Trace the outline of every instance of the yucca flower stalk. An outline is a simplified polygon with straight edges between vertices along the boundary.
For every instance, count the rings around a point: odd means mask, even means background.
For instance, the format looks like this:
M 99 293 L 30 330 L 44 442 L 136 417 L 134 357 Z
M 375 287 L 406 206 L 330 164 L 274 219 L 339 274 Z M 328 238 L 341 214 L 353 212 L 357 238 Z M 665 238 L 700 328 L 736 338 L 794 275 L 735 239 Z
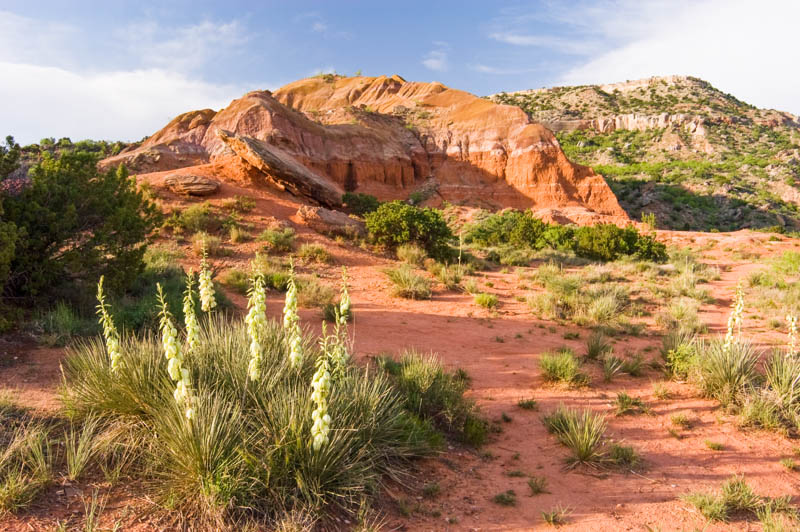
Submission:
M 250 360 L 248 366 L 248 375 L 251 380 L 258 381 L 260 377 L 264 339 L 262 338 L 263 332 L 267 326 L 266 317 L 266 301 L 265 286 L 263 277 L 259 275 L 255 277 L 249 291 L 248 312 L 245 318 L 248 334 L 250 338 Z
M 351 302 L 347 285 L 347 272 L 345 267 L 342 267 L 342 284 L 339 308 L 339 313 L 337 322 L 346 328 L 347 318 L 350 312 Z
M 329 442 L 330 423 L 331 419 L 328 413 L 328 394 L 330 390 L 331 380 L 329 368 L 328 354 L 326 350 L 326 335 L 323 324 L 323 335 L 322 337 L 323 347 L 321 355 L 317 360 L 317 368 L 312 379 L 312 391 L 311 400 L 315 403 L 315 408 L 312 414 L 313 424 L 311 430 L 311 444 L 314 450 L 318 451 Z
M 787 357 L 794 357 L 797 353 L 797 318 L 791 314 L 787 314 L 786 318 L 788 325 L 788 348 Z
M 205 312 L 211 312 L 212 309 L 216 307 L 216 303 L 213 283 L 207 261 L 207 252 L 205 242 L 203 240 L 202 251 L 201 266 L 199 274 L 199 290 L 201 305 L 201 309 Z
M 178 333 L 173 323 L 173 318 L 168 308 L 160 283 L 157 283 L 157 288 L 160 311 L 160 326 L 162 338 L 162 344 L 168 363 L 167 368 L 170 378 L 177 383 L 173 396 L 177 403 L 185 408 L 185 415 L 187 419 L 192 420 L 194 412 L 191 406 L 190 387 L 190 379 L 188 370 L 183 367 L 183 358 L 178 337 Z
M 99 303 L 97 307 L 97 312 L 99 316 L 99 322 L 102 326 L 103 330 L 103 334 L 110 361 L 110 365 L 113 373 L 117 372 L 121 355 L 120 339 L 108 306 L 105 299 L 105 294 L 103 288 L 104 276 L 101 276 L 98 283 L 97 298 Z
M 299 316 L 297 312 L 297 290 L 294 273 L 293 264 L 290 263 L 290 274 L 283 312 L 283 324 L 290 351 L 289 356 L 292 367 L 299 367 L 302 361 L 303 356 L 302 349 L 302 336 L 299 323 Z
M 186 288 L 184 294 L 183 304 L 184 320 L 186 332 L 186 338 L 187 352 L 193 352 L 197 347 L 199 340 L 199 323 L 195 311 L 194 288 L 194 272 L 190 269 L 187 276 Z
M 736 291 L 731 313 L 728 318 L 727 331 L 724 343 L 725 349 L 730 349 L 735 339 L 741 336 L 741 328 L 744 309 L 744 293 L 741 279 L 737 285 Z

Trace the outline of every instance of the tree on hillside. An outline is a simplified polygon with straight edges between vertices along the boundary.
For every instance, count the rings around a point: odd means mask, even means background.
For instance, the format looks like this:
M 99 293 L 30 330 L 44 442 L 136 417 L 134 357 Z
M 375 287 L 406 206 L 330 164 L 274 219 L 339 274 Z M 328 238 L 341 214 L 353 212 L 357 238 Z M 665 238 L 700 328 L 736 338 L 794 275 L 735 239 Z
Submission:
M 12 222 L 5 220 L 3 206 L 3 190 L 2 186 L 4 179 L 19 166 L 19 160 L 21 152 L 19 145 L 15 143 L 13 137 L 9 136 L 6 139 L 6 146 L 0 146 L 0 288 L 4 286 L 9 276 L 11 263 L 15 255 L 17 235 L 18 231 L 16 225 Z
M 159 222 L 160 214 L 156 206 L 145 198 L 124 167 L 102 173 L 97 169 L 98 155 L 81 151 L 67 151 L 55 156 L 45 152 L 39 162 L 27 173 L 31 182 L 13 194 L 6 194 L 4 223 L 12 223 L 16 228 L 15 249 L 3 287 L 3 295 L 18 297 L 41 297 L 61 283 L 86 280 L 92 283 L 101 275 L 105 275 L 111 287 L 125 288 L 141 270 L 147 237 Z M 20 149 L 9 136 L 3 160 L 1 179 L 7 177 L 19 163 L 8 154 Z

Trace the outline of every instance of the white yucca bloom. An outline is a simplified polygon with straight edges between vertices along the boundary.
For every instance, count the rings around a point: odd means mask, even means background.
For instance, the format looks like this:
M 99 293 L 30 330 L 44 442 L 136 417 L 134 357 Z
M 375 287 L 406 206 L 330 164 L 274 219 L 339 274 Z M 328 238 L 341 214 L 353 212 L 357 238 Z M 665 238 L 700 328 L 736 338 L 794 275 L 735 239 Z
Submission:
M 331 381 L 328 363 L 327 355 L 323 352 L 317 363 L 317 369 L 312 380 L 312 390 L 311 399 L 315 404 L 315 408 L 312 414 L 311 443 L 314 450 L 317 451 L 329 442 L 329 435 L 331 418 L 328 413 L 327 402 Z
M 724 344 L 725 350 L 730 349 L 735 339 L 741 335 L 741 328 L 744 310 L 744 292 L 741 279 L 737 284 L 736 291 L 731 313 L 728 318 L 727 329 Z
M 266 300 L 265 287 L 263 277 L 258 276 L 253 280 L 253 285 L 250 290 L 248 306 L 249 310 L 245 318 L 248 334 L 250 337 L 250 359 L 248 367 L 248 374 L 250 378 L 255 381 L 259 380 L 263 347 L 263 332 L 266 327 Z
M 797 318 L 791 314 L 787 314 L 786 319 L 788 323 L 788 351 L 787 356 L 795 356 L 797 352 Z
M 188 271 L 186 287 L 184 295 L 183 304 L 184 320 L 186 332 L 186 336 L 187 352 L 193 352 L 196 348 L 199 341 L 199 323 L 195 311 L 194 288 L 194 272 L 190 270 Z
M 350 312 L 351 302 L 347 285 L 346 267 L 342 267 L 342 286 L 339 307 L 339 313 L 338 320 L 341 325 L 346 326 L 348 316 Z
M 104 277 L 102 275 L 98 283 L 97 299 L 99 303 L 97 307 L 97 312 L 99 316 L 99 321 L 103 329 L 103 334 L 110 361 L 112 372 L 116 373 L 118 368 L 121 357 L 121 351 L 119 335 L 117 331 L 105 300 L 105 296 L 103 288 Z
M 299 317 L 297 311 L 297 289 L 294 277 L 294 272 L 293 267 L 290 267 L 290 274 L 283 312 L 283 324 L 290 351 L 289 356 L 292 367 L 299 367 L 302 361 L 303 356 L 302 347 L 302 336 L 299 323 Z
M 185 408 L 185 416 L 191 420 L 193 416 L 193 409 L 191 405 L 190 388 L 190 378 L 188 370 L 182 367 L 183 363 L 183 358 L 178 337 L 178 332 L 173 323 L 172 315 L 169 311 L 160 283 L 157 283 L 157 287 L 160 309 L 160 325 L 163 349 L 168 362 L 167 368 L 170 378 L 176 382 L 176 388 L 173 395 L 177 403 Z
M 204 240 L 202 251 L 201 268 L 199 274 L 199 290 L 201 305 L 201 309 L 205 312 L 209 312 L 216 307 L 216 303 L 213 282 L 211 278 L 211 273 L 208 267 L 207 260 L 207 253 Z

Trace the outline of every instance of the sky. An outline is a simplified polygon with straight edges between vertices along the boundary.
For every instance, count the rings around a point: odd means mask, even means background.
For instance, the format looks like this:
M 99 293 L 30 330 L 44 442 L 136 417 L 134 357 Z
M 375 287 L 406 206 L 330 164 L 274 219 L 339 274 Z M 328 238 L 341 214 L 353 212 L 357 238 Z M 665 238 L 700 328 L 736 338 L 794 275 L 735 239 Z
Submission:
M 275 89 L 291 81 L 323 72 L 376 76 L 398 74 L 410 81 L 437 81 L 481 96 L 498 92 L 574 84 L 606 83 L 659 75 L 691 75 L 707 80 L 720 89 L 754 105 L 800 114 L 800 48 L 797 40 L 800 0 L 580 0 L 511 2 L 430 0 L 425 2 L 347 1 L 206 1 L 202 0 L 74 1 L 0 0 L 0 138 L 10 133 L 23 145 L 47 137 L 79 139 L 136 140 L 153 133 L 181 112 L 204 108 L 220 109 L 249 90 Z

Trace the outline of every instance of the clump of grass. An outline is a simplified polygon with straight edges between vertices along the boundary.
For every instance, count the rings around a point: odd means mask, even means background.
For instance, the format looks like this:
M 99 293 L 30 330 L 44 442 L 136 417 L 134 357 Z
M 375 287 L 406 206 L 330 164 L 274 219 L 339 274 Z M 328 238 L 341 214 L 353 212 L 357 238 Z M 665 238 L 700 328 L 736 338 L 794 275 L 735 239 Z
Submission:
M 638 377 L 642 375 L 642 371 L 643 357 L 638 353 L 632 357 L 628 359 L 624 359 L 621 367 L 621 371 L 630 375 L 634 377 Z
M 192 250 L 197 257 L 202 256 L 204 248 L 208 255 L 213 257 L 222 255 L 222 244 L 221 239 L 217 236 L 203 232 L 199 232 L 194 235 L 192 242 Z
M 531 476 L 527 483 L 530 489 L 531 495 L 532 496 L 538 495 L 544 493 L 548 493 L 547 488 L 547 478 L 542 476 Z
M 624 392 L 619 392 L 616 397 L 615 403 L 616 409 L 616 415 L 619 416 L 631 414 L 640 414 L 648 412 L 649 410 L 646 404 L 639 398 L 633 397 Z
M 423 247 L 413 243 L 406 243 L 397 247 L 396 253 L 398 259 L 412 266 L 421 266 L 427 257 L 427 253 Z
M 221 208 L 236 213 L 242 214 L 247 213 L 254 209 L 256 205 L 256 202 L 254 198 L 246 196 L 236 195 L 233 199 L 224 201 Z
M 718 442 L 716 442 L 709 440 L 705 440 L 704 442 L 707 448 L 714 451 L 720 451 L 724 450 L 724 445 Z
M 506 472 L 506 475 L 513 478 L 521 478 L 526 476 L 524 472 L 520 470 L 514 470 Z
M 789 504 L 790 496 L 775 498 L 763 497 L 756 494 L 742 476 L 732 476 L 722 486 L 721 493 L 717 495 L 712 493 L 698 492 L 687 494 L 681 498 L 696 507 L 705 518 L 714 521 L 726 521 L 733 513 L 747 513 L 758 518 L 776 513 L 784 513 L 793 518 L 796 516 L 796 509 Z
M 279 253 L 291 251 L 294 247 L 296 234 L 293 228 L 288 227 L 283 229 L 277 228 L 267 228 L 258 236 L 258 240 L 265 242 L 269 245 L 271 249 Z
M 393 296 L 409 299 L 429 299 L 431 295 L 430 281 L 426 278 L 415 273 L 413 269 L 409 265 L 404 265 L 397 268 L 389 269 L 383 271 L 394 285 L 393 290 Z
M 529 399 L 520 399 L 517 404 L 521 408 L 525 410 L 538 410 L 538 404 L 536 399 L 531 398 Z
M 192 205 L 181 211 L 173 211 L 170 217 L 166 220 L 164 226 L 172 229 L 174 234 L 181 234 L 185 232 L 211 232 L 216 231 L 221 227 L 221 222 L 213 212 L 210 202 L 203 202 L 205 203 Z
M 586 354 L 586 358 L 590 360 L 597 360 L 612 351 L 612 346 L 605 334 L 600 331 L 593 331 L 587 339 L 586 344 L 587 351 Z
M 541 419 L 548 431 L 556 436 L 560 443 L 567 447 L 572 452 L 572 456 L 568 458 L 567 463 L 573 466 L 580 464 L 597 465 L 603 461 L 602 445 L 606 428 L 606 422 L 604 417 L 589 410 L 579 411 L 567 408 L 562 405 L 552 412 Z
M 248 273 L 238 269 L 232 269 L 226 273 L 222 281 L 224 285 L 241 295 L 246 295 L 251 284 L 251 279 Z
M 323 264 L 327 264 L 333 261 L 329 252 L 322 246 L 318 244 L 306 243 L 299 248 L 298 255 L 303 261 Z
M 539 360 L 539 365 L 542 371 L 542 375 L 545 381 L 550 382 L 557 382 L 574 385 L 585 385 L 588 381 L 588 376 L 580 371 L 580 363 L 571 350 L 562 350 L 555 353 L 546 353 L 542 354 Z
M 620 358 L 612 355 L 608 355 L 603 358 L 603 374 L 605 382 L 611 382 L 614 377 L 622 371 L 625 362 Z
M 449 290 L 454 290 L 458 288 L 464 275 L 466 274 L 467 268 L 461 264 L 450 265 L 430 260 L 427 263 L 427 270 L 441 283 Z
M 614 443 L 610 446 L 609 453 L 609 458 L 614 465 L 623 468 L 631 469 L 640 465 L 642 460 L 640 456 L 632 446 L 626 446 Z
M 678 412 L 670 416 L 670 420 L 672 424 L 683 429 L 688 430 L 692 428 L 693 424 L 693 419 L 691 415 L 687 412 Z
M 790 458 L 785 458 L 780 460 L 781 465 L 789 471 L 797 471 L 800 467 L 794 459 Z
M 234 225 L 229 228 L 229 239 L 231 243 L 241 243 L 249 241 L 252 237 L 248 231 L 238 225 Z
M 515 506 L 517 502 L 515 490 L 506 490 L 508 491 L 501 492 L 492 497 L 492 501 L 498 505 L 507 506 Z
M 422 355 L 412 350 L 403 353 L 397 360 L 386 357 L 378 358 L 378 365 L 391 377 L 394 384 L 405 399 L 406 408 L 422 419 L 430 420 L 437 427 L 472 445 L 481 445 L 488 435 L 488 424 L 482 419 L 475 404 L 463 396 L 469 384 L 469 378 L 464 371 L 447 372 L 438 358 L 434 355 Z
M 423 495 L 427 498 L 432 498 L 438 496 L 441 492 L 441 487 L 438 482 L 431 482 L 424 485 L 422 491 Z
M 331 286 L 322 283 L 313 278 L 301 278 L 298 282 L 297 300 L 298 304 L 301 308 L 323 308 L 327 305 L 331 304 L 335 296 L 335 291 Z
M 571 513 L 570 509 L 559 505 L 549 510 L 541 512 L 542 517 L 545 522 L 550 525 L 556 527 L 566 524 L 568 518 Z
M 474 295 L 474 300 L 476 304 L 484 308 L 490 309 L 496 307 L 498 303 L 498 299 L 496 295 L 487 293 L 479 293 Z
M 663 383 L 656 383 L 653 387 L 653 394 L 657 399 L 662 400 L 667 400 L 671 398 L 672 394 L 668 387 Z

